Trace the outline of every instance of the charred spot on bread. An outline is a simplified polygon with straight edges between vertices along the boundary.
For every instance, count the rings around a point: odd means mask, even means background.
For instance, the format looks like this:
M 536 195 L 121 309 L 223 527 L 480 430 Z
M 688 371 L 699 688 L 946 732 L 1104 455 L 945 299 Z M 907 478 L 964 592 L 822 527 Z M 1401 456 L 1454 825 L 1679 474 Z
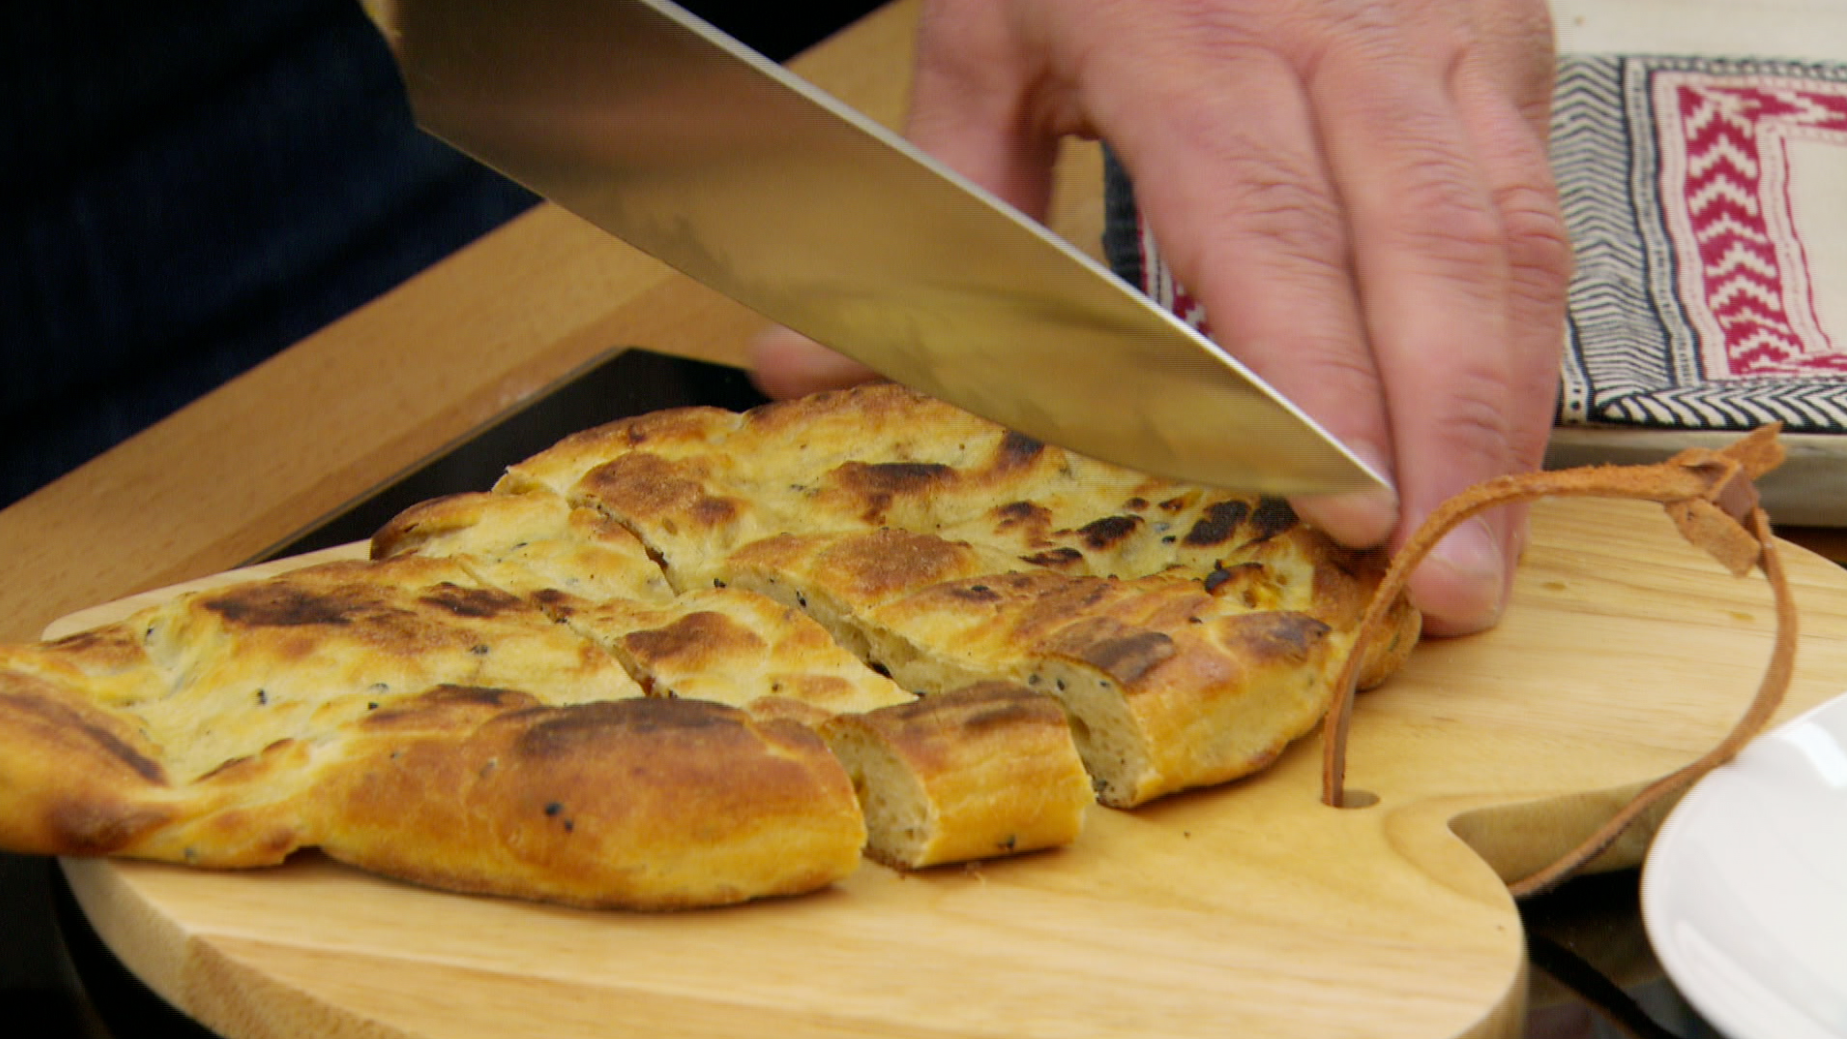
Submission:
M 1003 531 L 1029 524 L 1039 527 L 1048 526 L 1051 514 L 1050 510 L 1042 505 L 1027 500 L 1017 500 L 994 508 L 990 514 L 994 520 L 998 529 Z
M 65 701 L 48 682 L 26 676 L 0 674 L 0 711 L 13 716 L 13 723 L 40 734 L 46 743 L 61 747 L 74 755 L 98 755 L 109 764 L 123 766 L 148 783 L 165 785 L 168 777 L 162 765 L 132 745 L 124 735 L 111 730 L 105 718 Z
M 1055 643 L 1058 649 L 1093 666 L 1125 686 L 1133 686 L 1149 671 L 1175 655 L 1176 649 L 1172 638 L 1163 632 L 1149 631 L 1102 634 L 1118 626 L 1111 623 L 1084 623 L 1063 634 Z
M 1236 644 L 1256 662 L 1279 658 L 1295 659 L 1308 656 L 1318 644 L 1325 640 L 1331 630 L 1328 624 L 1304 613 L 1294 611 L 1279 610 L 1254 612 L 1221 619 L 1218 623 L 1218 630 L 1225 641 Z
M 525 605 L 520 598 L 507 593 L 485 588 L 465 588 L 445 582 L 434 587 L 421 596 L 419 601 L 465 618 L 490 618 L 521 609 Z M 470 651 L 476 651 L 471 644 Z
M 71 798 L 55 803 L 44 814 L 47 827 L 60 843 L 64 854 L 81 856 L 104 855 L 121 849 L 150 831 L 168 824 L 175 816 L 170 810 L 113 800 Z
M 993 603 L 1001 601 L 1002 596 L 989 585 L 981 583 L 958 583 L 945 586 L 945 593 L 952 598 L 972 603 Z
M 874 463 L 849 462 L 837 467 L 830 475 L 830 481 L 862 506 L 861 520 L 869 524 L 881 523 L 894 502 L 899 498 L 923 496 L 953 482 L 957 477 L 956 470 L 949 465 L 931 462 L 896 462 Z
M 355 616 L 375 606 L 371 598 L 339 593 L 322 593 L 295 586 L 277 583 L 258 583 L 233 588 L 223 593 L 209 595 L 201 600 L 201 606 L 234 624 L 251 627 L 288 627 L 341 626 L 353 623 Z
M 1013 431 L 1008 431 L 1001 439 L 996 451 L 995 462 L 995 469 L 1002 472 L 1025 466 L 1040 456 L 1045 450 L 1045 446 L 1041 441 Z
M 134 631 L 125 626 L 108 626 L 75 633 L 49 644 L 57 650 L 103 661 L 129 662 L 139 658 L 147 633 L 138 638 Z
M 1289 530 L 1298 525 L 1299 521 L 1291 506 L 1282 498 L 1260 498 L 1249 519 L 1253 530 L 1252 543 L 1268 540 Z
M 538 704 L 537 698 L 525 691 L 496 687 L 445 684 L 383 704 L 373 700 L 368 702 L 360 724 L 373 729 L 415 729 L 421 727 L 438 727 L 472 717 L 489 717 L 509 711 L 532 707 Z
M 1234 499 L 1213 503 L 1205 508 L 1202 515 L 1184 537 L 1184 544 L 1194 547 L 1209 547 L 1227 543 L 1252 512 L 1250 504 L 1246 501 Z
M 1058 569 L 1072 566 L 1084 562 L 1084 557 L 1081 551 L 1073 547 L 1066 546 L 1020 557 L 1022 561 L 1037 566 Z
M 1127 539 L 1143 524 L 1141 517 L 1132 515 L 1117 515 L 1099 519 L 1082 526 L 1077 532 L 1086 546 L 1094 550 L 1105 550 Z

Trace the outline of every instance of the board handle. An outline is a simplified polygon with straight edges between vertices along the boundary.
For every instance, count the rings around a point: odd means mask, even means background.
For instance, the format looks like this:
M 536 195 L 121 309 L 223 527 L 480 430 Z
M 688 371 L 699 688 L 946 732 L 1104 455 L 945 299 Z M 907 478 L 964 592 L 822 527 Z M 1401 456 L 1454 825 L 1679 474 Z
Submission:
M 1761 568 L 1775 599 L 1776 633 L 1771 658 L 1755 696 L 1737 723 L 1716 746 L 1689 764 L 1649 784 L 1585 840 L 1550 865 L 1507 886 L 1517 900 L 1549 891 L 1596 857 L 1651 807 L 1681 793 L 1711 770 L 1729 760 L 1763 729 L 1782 702 L 1792 678 L 1798 631 L 1796 606 L 1754 481 L 1780 464 L 1787 454 L 1779 439 L 1780 423 L 1762 427 L 1721 450 L 1692 448 L 1658 464 L 1626 466 L 1607 465 L 1510 475 L 1483 482 L 1443 503 L 1418 529 L 1396 555 L 1368 605 L 1335 687 L 1335 694 L 1323 723 L 1323 802 L 1335 808 L 1345 806 L 1345 754 L 1360 663 L 1368 646 L 1386 631 L 1386 621 L 1419 562 L 1457 525 L 1490 509 L 1551 497 L 1599 497 L 1654 501 L 1662 504 L 1682 535 L 1740 577 Z

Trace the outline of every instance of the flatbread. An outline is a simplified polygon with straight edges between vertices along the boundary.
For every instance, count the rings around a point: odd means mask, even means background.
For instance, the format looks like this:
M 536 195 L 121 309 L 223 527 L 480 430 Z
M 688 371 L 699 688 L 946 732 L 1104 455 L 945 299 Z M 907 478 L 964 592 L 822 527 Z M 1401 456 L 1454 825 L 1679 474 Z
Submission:
M 224 869 L 268 865 L 308 846 L 381 874 L 446 889 L 601 907 L 684 908 L 811 891 L 847 876 L 865 856 L 904 870 L 1056 848 L 1078 839 L 1095 798 L 1119 809 L 1257 771 L 1318 721 L 1385 559 L 1337 547 L 1281 504 L 1143 476 L 1049 447 L 897 386 L 878 384 L 735 413 L 702 407 L 661 412 L 590 429 L 510 468 L 492 491 L 446 497 L 408 509 L 373 538 L 371 556 L 181 596 L 56 643 L 0 647 L 0 847 L 31 853 L 129 855 Z M 1389 638 L 1365 660 L 1364 684 L 1385 680 L 1417 641 L 1417 613 L 1395 603 Z

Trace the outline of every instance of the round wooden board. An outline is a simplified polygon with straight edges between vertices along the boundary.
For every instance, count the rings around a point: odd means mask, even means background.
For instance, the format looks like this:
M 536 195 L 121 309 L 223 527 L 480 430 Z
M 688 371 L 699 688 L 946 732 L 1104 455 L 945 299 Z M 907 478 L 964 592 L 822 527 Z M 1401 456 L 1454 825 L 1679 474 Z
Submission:
M 175 1004 L 233 1039 L 292 1037 L 720 1036 L 1065 1037 L 1106 1036 L 1394 1037 L 1515 1036 L 1522 1030 L 1525 969 L 1520 917 L 1484 854 L 1509 871 L 1540 861 L 1607 816 L 1627 791 L 1692 759 L 1726 731 L 1755 688 L 1769 653 L 1773 616 L 1762 577 L 1735 579 L 1679 539 L 1654 505 L 1575 501 L 1536 505 L 1533 542 L 1505 622 L 1487 635 L 1421 646 L 1402 675 L 1362 699 L 1353 728 L 1349 783 L 1380 797 L 1371 808 L 1335 810 L 1319 804 L 1318 743 L 1306 739 L 1258 778 L 1125 812 L 1093 809 L 1084 838 L 1064 851 L 905 877 L 868 863 L 846 882 L 818 895 L 715 911 L 660 915 L 578 911 L 427 891 L 370 877 L 309 854 L 279 869 L 228 875 L 131 862 L 69 860 L 64 865 L 83 908 L 115 953 Z M 1821 557 L 1786 547 L 1807 634 L 1784 717 L 1834 696 L 1847 678 L 1847 642 L 1830 636 L 1847 622 L 1847 576 Z M 1646 835 L 1623 843 L 1606 864 L 1634 864 Z

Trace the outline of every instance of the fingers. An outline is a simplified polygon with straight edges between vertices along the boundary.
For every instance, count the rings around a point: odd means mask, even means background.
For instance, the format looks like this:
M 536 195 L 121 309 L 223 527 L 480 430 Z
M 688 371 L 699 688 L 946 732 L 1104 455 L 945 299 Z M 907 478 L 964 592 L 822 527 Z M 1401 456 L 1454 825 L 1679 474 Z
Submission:
M 806 337 L 786 328 L 772 327 L 757 334 L 747 346 L 752 382 L 768 397 L 779 399 L 801 396 L 825 390 L 843 388 L 877 379 L 878 375 L 873 370 Z
M 1516 53 L 1459 25 L 1401 23 L 1390 54 L 1359 43 L 1350 54 L 1331 53 L 1314 80 L 1330 156 L 1355 238 L 1354 268 L 1376 361 L 1386 387 L 1404 502 L 1396 544 L 1443 501 L 1478 481 L 1539 466 L 1554 412 L 1570 250 L 1546 164 L 1544 100 L 1549 94 L 1550 48 L 1528 38 Z M 1460 634 L 1486 627 L 1499 618 L 1525 534 L 1524 509 L 1495 512 L 1449 536 L 1413 578 L 1412 593 L 1436 634 Z M 1544 71 L 1534 83 L 1535 52 Z
M 1368 334 L 1390 413 L 1401 500 L 1398 541 L 1443 501 L 1475 483 L 1508 472 L 1515 464 L 1509 397 L 1514 379 L 1507 301 L 1510 273 L 1499 214 L 1449 90 L 1448 62 L 1456 46 L 1445 39 L 1420 46 L 1417 29 L 1442 35 L 1455 31 L 1450 25 L 1412 26 L 1391 22 L 1343 35 L 1333 42 L 1308 83 L 1322 123 L 1329 166 L 1344 200 L 1353 237 L 1353 267 Z M 1501 609 L 1507 572 L 1508 518 L 1500 513 L 1460 528 L 1444 540 L 1415 575 L 1411 591 L 1436 633 L 1472 630 L 1492 624 Z
M 1562 321 L 1565 243 L 1546 171 L 1543 140 L 1550 49 L 1499 9 L 1529 10 L 1529 0 L 1483 0 L 1484 11 L 1432 2 L 1233 5 L 1243 19 L 1190 35 L 1194 45 L 1155 71 L 1094 60 L 1082 102 L 1132 170 L 1143 212 L 1178 276 L 1203 298 L 1215 338 L 1356 450 L 1396 477 L 1399 501 L 1307 500 L 1296 503 L 1306 516 L 1345 542 L 1399 544 L 1438 504 L 1476 482 L 1537 465 L 1550 424 Z M 1520 516 L 1504 512 L 1462 527 L 1420 568 L 1411 589 L 1434 634 L 1455 634 L 1484 628 L 1498 618 L 1524 531 Z
M 1070 127 L 1045 116 L 1029 84 L 1042 81 L 1037 71 L 1040 52 L 1022 46 L 1002 17 L 1004 5 L 981 0 L 936 0 L 924 7 L 906 135 L 931 156 L 1035 219 L 1043 219 L 1048 208 L 1059 139 Z M 771 328 L 756 336 L 748 347 L 754 383 L 768 396 L 782 398 L 853 385 L 878 378 L 872 370 L 788 329 Z
M 1349 271 L 1350 245 L 1342 208 L 1325 170 L 1313 107 L 1292 64 L 1276 51 L 1241 39 L 1177 32 L 1167 35 L 1169 49 L 1150 62 L 1148 48 L 1128 46 L 1093 58 L 1083 102 L 1132 175 L 1140 208 L 1179 278 L 1204 300 L 1215 339 L 1380 472 L 1391 475 L 1395 460 L 1382 377 L 1373 361 Z M 1395 528 L 1399 505 L 1391 493 L 1297 501 L 1305 516 L 1347 544 L 1378 544 Z
M 1398 545 L 1442 501 L 1476 482 L 1539 465 L 1555 406 L 1569 251 L 1544 152 L 1552 57 L 1545 0 L 1193 0 L 1187 3 L 930 0 L 925 11 L 910 133 L 925 149 L 1031 215 L 1043 215 L 1059 136 L 1090 132 L 1107 138 L 1133 177 L 1142 214 L 1179 279 L 1204 300 L 1215 339 L 1396 483 L 1396 493 L 1298 500 L 1305 516 L 1346 543 Z M 1459 528 L 1415 575 L 1411 589 L 1434 634 L 1475 631 L 1497 618 L 1524 535 L 1522 516 L 1506 512 Z M 774 392 L 794 392 L 867 375 L 780 336 L 759 342 L 759 379 Z
M 1539 468 L 1557 412 L 1560 361 L 1565 341 L 1566 299 L 1573 257 L 1548 159 L 1549 106 L 1556 63 L 1548 9 L 1543 3 L 1495 3 L 1492 18 L 1483 27 L 1482 44 L 1458 70 L 1454 92 L 1500 216 L 1510 267 L 1508 302 L 1510 345 L 1514 360 L 1514 390 L 1509 402 L 1512 449 L 1517 471 Z M 1507 558 L 1516 562 L 1525 541 L 1525 507 L 1509 509 Z
M 906 137 L 938 160 L 1034 219 L 1043 219 L 1048 209 L 1060 137 L 1080 129 L 1047 71 L 1047 52 L 1020 34 L 1019 27 L 1007 17 L 1008 5 L 987 0 L 932 0 L 921 13 Z

